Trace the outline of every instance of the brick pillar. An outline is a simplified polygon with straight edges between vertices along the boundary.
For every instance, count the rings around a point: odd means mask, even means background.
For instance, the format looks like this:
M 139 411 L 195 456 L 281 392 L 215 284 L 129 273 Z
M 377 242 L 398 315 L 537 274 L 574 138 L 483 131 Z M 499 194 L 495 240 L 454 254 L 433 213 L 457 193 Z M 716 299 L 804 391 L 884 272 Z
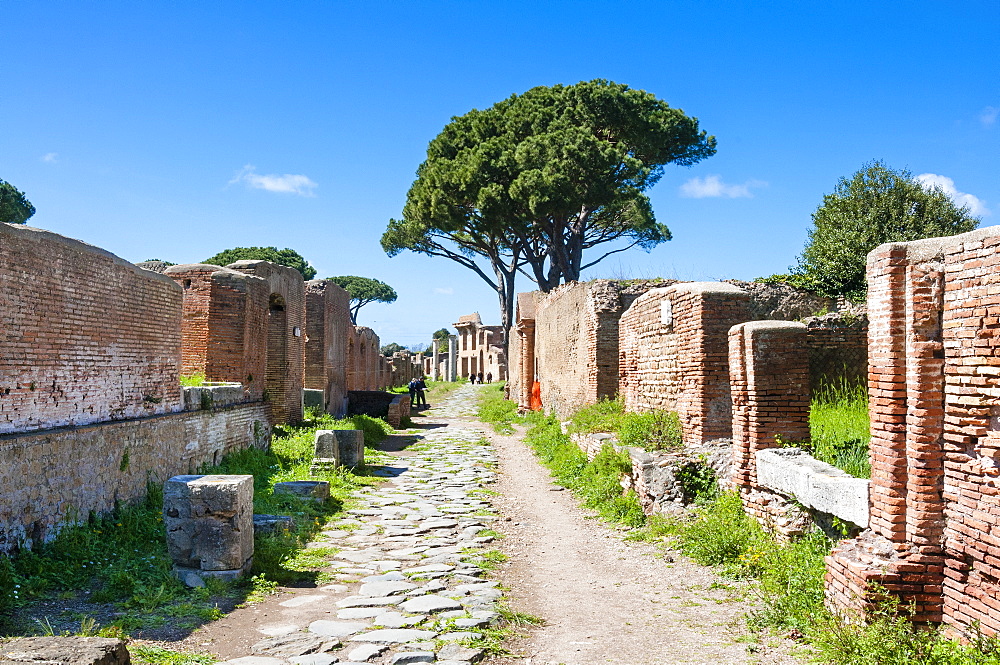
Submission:
M 731 408 L 728 334 L 732 327 L 749 319 L 749 294 L 735 285 L 719 282 L 696 282 L 674 285 L 667 290 L 673 302 L 676 335 L 679 341 L 678 356 L 678 373 L 680 377 L 680 389 L 677 401 L 677 411 L 683 427 L 685 442 L 699 443 L 731 436 L 732 413 Z
M 531 393 L 535 378 L 534 367 L 535 345 L 535 320 L 526 320 L 518 323 L 516 333 L 519 337 L 520 356 L 517 360 L 517 370 L 519 374 L 519 389 L 517 399 L 519 410 L 524 411 L 531 410 Z
M 869 379 L 871 430 L 870 454 L 872 463 L 870 528 L 857 538 L 842 542 L 827 558 L 826 590 L 828 603 L 834 610 L 866 610 L 883 590 L 915 608 L 915 621 L 936 622 L 941 620 L 943 569 L 942 543 L 944 524 L 943 474 L 944 366 L 942 314 L 944 290 L 942 255 L 944 239 L 882 245 L 868 255 Z
M 757 488 L 755 453 L 759 450 L 778 447 L 778 439 L 788 442 L 809 441 L 809 426 L 810 392 L 808 374 L 808 356 L 805 351 L 807 327 L 802 323 L 782 321 L 754 321 L 733 326 L 729 334 L 729 360 L 731 376 L 734 483 L 741 488 Z

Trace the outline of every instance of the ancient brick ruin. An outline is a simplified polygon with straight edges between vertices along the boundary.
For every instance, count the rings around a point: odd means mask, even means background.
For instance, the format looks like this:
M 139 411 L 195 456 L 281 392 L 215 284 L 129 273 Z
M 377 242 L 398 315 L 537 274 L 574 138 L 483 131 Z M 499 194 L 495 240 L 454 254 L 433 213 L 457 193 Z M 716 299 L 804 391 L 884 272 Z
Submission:
M 861 609 L 882 589 L 914 606 L 919 620 L 941 621 L 965 632 L 975 621 L 989 634 L 1000 631 L 1000 509 L 997 505 L 1000 449 L 1000 390 L 995 385 L 1000 372 L 1000 227 L 991 227 L 958 236 L 884 245 L 868 255 L 870 337 L 869 374 L 872 476 L 870 529 L 854 540 L 845 541 L 828 557 L 828 595 L 834 607 Z
M 493 381 L 502 381 L 507 379 L 507 365 L 503 350 L 504 340 L 503 326 L 483 326 L 479 313 L 474 314 L 461 316 L 458 322 L 453 324 L 458 333 L 456 373 L 460 377 L 467 378 L 481 373 L 484 377 L 489 374 Z
M 30 227 L 0 224 L 0 456 L 7 488 L 0 496 L 0 552 L 49 540 L 62 524 L 145 496 L 148 481 L 192 473 L 240 447 L 269 445 L 271 426 L 302 418 L 304 386 L 319 385 L 330 413 L 342 412 L 350 380 L 364 389 L 380 390 L 392 378 L 392 364 L 378 354 L 379 339 L 371 330 L 350 325 L 346 293 L 330 283 L 310 283 L 308 291 L 314 314 L 308 317 L 306 287 L 298 271 L 261 261 L 241 261 L 227 267 L 206 265 L 157 266 L 163 273 L 143 270 L 97 247 Z M 181 389 L 180 375 L 203 374 L 209 386 Z M 350 364 L 349 349 L 359 351 Z

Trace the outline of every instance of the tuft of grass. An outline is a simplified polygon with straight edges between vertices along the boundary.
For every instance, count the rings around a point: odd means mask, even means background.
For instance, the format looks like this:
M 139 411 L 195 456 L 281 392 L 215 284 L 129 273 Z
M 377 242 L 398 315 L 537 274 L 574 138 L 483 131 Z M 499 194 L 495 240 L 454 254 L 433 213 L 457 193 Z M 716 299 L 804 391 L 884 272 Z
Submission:
M 495 432 L 506 434 L 513 433 L 512 423 L 517 421 L 517 406 L 515 402 L 504 399 L 504 383 L 490 384 L 480 391 L 478 415 L 479 419 L 492 425 Z
M 864 387 L 843 384 L 823 387 L 813 395 L 810 412 L 810 428 L 811 436 L 810 451 L 813 456 L 859 478 L 870 478 L 869 440 L 870 436 L 867 392 Z
M 532 423 L 525 440 L 549 469 L 558 483 L 572 490 L 583 499 L 584 506 L 593 509 L 604 519 L 634 527 L 643 525 L 645 518 L 634 491 L 624 492 L 620 483 L 620 476 L 631 472 L 631 462 L 626 453 L 617 453 L 612 446 L 607 445 L 592 461 L 588 461 L 585 453 L 562 432 L 559 423 L 554 417 L 532 413 L 528 420 Z
M 197 373 L 190 375 L 180 375 L 180 381 L 182 387 L 198 387 L 204 385 L 206 381 L 206 377 L 204 373 Z
M 149 665 L 211 665 L 218 660 L 210 655 L 184 653 L 152 645 L 129 645 L 129 651 L 134 662 L 143 663 Z
M 675 412 L 663 411 L 656 411 L 637 413 L 626 412 L 622 399 L 609 400 L 605 399 L 591 405 L 585 406 L 574 413 L 570 420 L 568 428 L 568 433 L 584 433 L 607 432 L 616 434 L 618 440 L 622 445 L 638 447 L 649 451 L 662 450 L 672 451 L 681 448 L 683 444 L 683 437 L 679 417 Z

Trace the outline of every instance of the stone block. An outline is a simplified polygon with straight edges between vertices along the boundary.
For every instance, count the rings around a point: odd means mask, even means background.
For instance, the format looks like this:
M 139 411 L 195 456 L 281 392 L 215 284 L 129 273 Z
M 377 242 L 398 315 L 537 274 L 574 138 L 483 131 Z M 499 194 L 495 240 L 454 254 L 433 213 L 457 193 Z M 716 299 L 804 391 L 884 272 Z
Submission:
M 314 455 L 317 462 L 323 461 L 325 463 L 332 461 L 336 464 L 354 468 L 364 465 L 364 433 L 360 430 L 321 430 L 316 432 Z
M 294 522 L 293 517 L 281 515 L 255 514 L 253 517 L 253 523 L 255 534 L 272 534 L 290 531 L 294 529 Z
M 55 664 L 76 665 L 130 665 L 130 656 L 123 639 L 93 637 L 61 636 L 18 638 L 0 646 L 0 663 L 27 663 L 51 665 Z
M 329 481 L 288 481 L 275 484 L 273 490 L 274 494 L 286 494 L 314 500 L 321 503 L 330 497 Z
M 169 479 L 164 485 L 164 518 L 167 535 L 168 552 L 175 565 L 175 569 L 182 578 L 192 572 L 212 574 L 225 577 L 236 577 L 249 568 L 254 549 L 253 506 L 253 475 L 180 475 Z
M 758 450 L 756 454 L 758 484 L 795 499 L 805 506 L 821 512 L 828 513 L 864 528 L 869 524 L 869 480 L 852 477 L 845 472 L 815 458 L 798 448 Z

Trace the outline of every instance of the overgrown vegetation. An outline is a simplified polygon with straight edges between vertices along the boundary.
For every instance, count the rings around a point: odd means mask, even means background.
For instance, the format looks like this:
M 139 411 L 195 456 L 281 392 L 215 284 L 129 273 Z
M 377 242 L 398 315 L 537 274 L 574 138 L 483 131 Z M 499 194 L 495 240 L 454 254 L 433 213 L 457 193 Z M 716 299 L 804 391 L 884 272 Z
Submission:
M 1000 664 L 1000 641 L 980 637 L 965 646 L 942 635 L 939 630 L 912 624 L 907 617 L 907 608 L 888 603 L 877 609 L 866 622 L 844 622 L 824 608 L 824 559 L 833 543 L 821 533 L 813 533 L 790 543 L 780 543 L 744 512 L 739 495 L 727 491 L 696 507 L 690 519 L 652 519 L 644 528 L 633 533 L 630 537 L 649 540 L 662 539 L 699 563 L 717 567 L 724 576 L 751 582 L 750 591 L 759 601 L 757 608 L 747 615 L 749 628 L 804 637 L 822 662 L 850 665 L 888 664 L 897 665 L 975 665 Z
M 277 428 L 271 450 L 249 448 L 227 455 L 218 465 L 201 468 L 202 473 L 247 474 L 254 475 L 254 513 L 290 515 L 295 523 L 290 532 L 256 536 L 253 577 L 236 585 L 209 579 L 203 588 L 189 589 L 172 576 L 162 517 L 162 483 L 151 483 L 146 499 L 134 505 L 122 505 L 105 516 L 92 515 L 80 524 L 63 528 L 54 540 L 10 557 L 0 557 L 0 633 L 39 632 L 39 624 L 61 632 L 71 630 L 91 613 L 114 618 L 103 630 L 126 634 L 165 627 L 191 629 L 204 622 L 214 620 L 239 603 L 261 597 L 278 584 L 300 583 L 316 579 L 315 562 L 303 558 L 302 547 L 332 516 L 341 511 L 351 490 L 360 484 L 378 482 L 361 469 L 356 474 L 340 468 L 317 476 L 330 482 L 332 499 L 322 505 L 290 495 L 274 495 L 273 487 L 276 482 L 309 479 L 316 429 L 362 429 L 369 446 L 385 437 L 390 428 L 384 421 L 359 415 L 343 421 L 315 413 L 298 427 Z M 38 617 L 36 602 L 58 598 L 77 609 L 53 617 Z M 371 449 L 365 452 L 370 464 L 379 454 Z M 45 620 L 33 626 L 30 618 Z
M 569 427 L 569 433 L 610 432 L 616 434 L 617 439 L 622 445 L 639 447 L 651 451 L 661 450 L 666 451 L 679 449 L 682 445 L 682 432 L 679 417 L 675 412 L 655 411 L 640 413 L 625 412 L 623 400 L 602 400 L 593 405 L 584 406 L 572 415 Z
M 206 381 L 206 377 L 204 373 L 197 373 L 190 375 L 180 375 L 180 381 L 182 387 L 199 387 L 204 385 Z
M 810 423 L 811 441 L 808 448 L 813 456 L 859 478 L 870 478 L 869 440 L 870 436 L 867 392 L 863 386 L 842 384 L 825 386 L 813 395 L 810 412 Z
M 524 441 L 532 447 L 541 460 L 550 470 L 557 483 L 570 489 L 582 498 L 584 506 L 594 510 L 604 519 L 633 527 L 640 526 L 646 521 L 635 493 L 631 491 L 624 492 L 620 483 L 621 476 L 631 472 L 631 462 L 626 453 L 618 453 L 608 444 L 592 461 L 588 461 L 585 453 L 562 432 L 560 425 L 554 416 L 534 413 L 529 415 L 528 421 L 531 425 Z
M 517 406 L 515 402 L 505 399 L 504 394 L 505 383 L 501 383 L 491 384 L 482 390 L 480 396 L 478 416 L 482 421 L 490 423 L 496 432 L 506 434 L 514 433 L 512 424 L 517 420 Z

